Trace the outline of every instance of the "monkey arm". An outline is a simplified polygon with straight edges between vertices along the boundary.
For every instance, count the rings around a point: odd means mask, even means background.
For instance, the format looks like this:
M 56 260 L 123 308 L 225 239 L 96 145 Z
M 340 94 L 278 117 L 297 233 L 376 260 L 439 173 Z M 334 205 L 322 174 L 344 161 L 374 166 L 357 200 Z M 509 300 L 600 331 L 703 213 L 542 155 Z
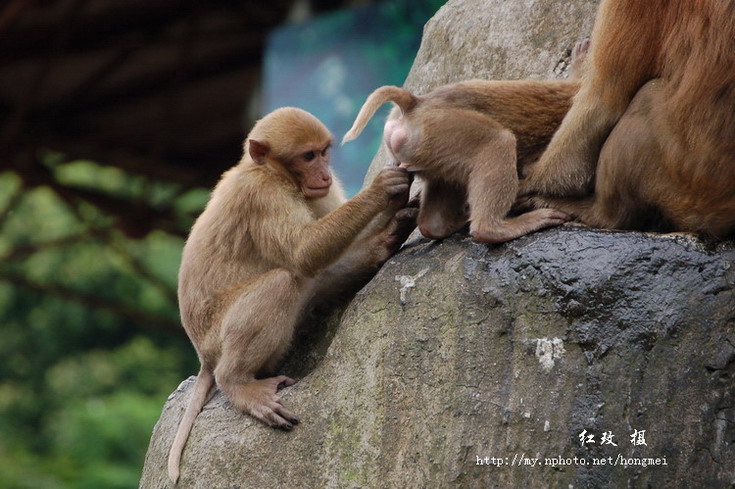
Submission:
M 319 271 L 333 263 L 345 251 L 355 238 L 388 203 L 385 193 L 372 186 L 363 191 L 347 202 L 320 219 L 315 219 L 303 199 L 295 192 L 276 189 L 272 192 L 262 187 L 253 193 L 251 203 L 256 211 L 251 213 L 253 217 L 248 224 L 248 228 L 259 251 L 267 260 L 296 274 L 309 277 L 315 276 Z M 279 195 L 283 198 L 273 199 L 273 195 Z
M 384 211 L 374 218 L 369 227 L 363 230 L 336 262 L 320 273 L 316 282 L 313 297 L 317 298 L 314 307 L 328 307 L 346 297 L 350 297 L 364 286 L 379 270 L 386 261 L 397 252 L 415 228 L 418 207 L 404 207 L 395 212 L 391 210 Z

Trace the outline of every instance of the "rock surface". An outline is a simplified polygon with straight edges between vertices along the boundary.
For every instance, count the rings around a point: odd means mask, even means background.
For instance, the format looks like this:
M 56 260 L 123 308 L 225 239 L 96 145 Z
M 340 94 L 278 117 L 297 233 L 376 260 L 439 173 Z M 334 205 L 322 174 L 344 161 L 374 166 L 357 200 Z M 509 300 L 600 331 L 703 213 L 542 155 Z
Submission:
M 303 422 L 290 433 L 272 430 L 235 411 L 219 393 L 199 416 L 184 455 L 180 488 L 265 487 L 469 487 L 504 488 L 731 487 L 735 482 L 735 247 L 730 243 L 711 248 L 688 236 L 596 231 L 573 225 L 533 234 L 501 246 L 486 246 L 458 236 L 440 243 L 420 241 L 393 258 L 348 307 L 324 357 L 312 371 L 284 393 L 284 401 L 302 416 Z M 166 488 L 165 457 L 192 386 L 191 378 L 170 398 L 155 429 L 140 487 Z M 632 445 L 630 436 L 643 429 L 646 445 Z M 578 436 L 585 430 L 596 442 L 582 445 Z M 612 432 L 614 445 L 600 443 L 605 432 Z
M 480 245 L 461 235 L 439 243 L 419 239 L 391 260 L 353 302 L 295 355 L 286 370 L 301 380 L 283 392 L 284 402 L 302 417 L 303 423 L 289 433 L 269 429 L 232 408 L 220 393 L 200 413 L 184 453 L 180 488 L 420 488 L 463 487 L 502 488 L 735 487 L 735 244 L 707 244 L 686 236 L 609 232 L 568 225 L 496 246 Z M 426 27 L 425 39 L 407 84 L 419 93 L 439 84 L 471 77 L 513 78 L 549 76 L 562 69 L 568 49 L 591 30 L 596 0 L 450 1 Z M 194 382 L 189 378 L 170 398 L 153 433 L 140 485 L 144 489 L 172 487 L 166 477 L 166 456 Z M 631 434 L 644 431 L 645 445 L 632 445 Z M 594 443 L 581 443 L 581 433 L 594 436 Z M 616 445 L 601 443 L 608 432 Z

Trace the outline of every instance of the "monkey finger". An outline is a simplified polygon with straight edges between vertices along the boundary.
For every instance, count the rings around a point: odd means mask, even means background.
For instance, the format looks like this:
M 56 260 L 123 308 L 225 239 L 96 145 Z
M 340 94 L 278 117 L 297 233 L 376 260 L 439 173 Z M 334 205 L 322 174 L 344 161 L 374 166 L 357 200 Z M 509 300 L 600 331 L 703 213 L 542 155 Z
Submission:
M 390 189 L 395 190 L 399 189 L 407 194 L 410 187 L 408 180 L 404 178 L 392 178 L 384 181 L 384 187 L 386 191 Z M 405 196 L 408 198 L 408 195 Z
M 407 170 L 404 168 L 396 166 L 386 166 L 379 172 L 386 178 L 397 176 L 401 176 L 407 179 L 409 174 Z
M 408 192 L 410 186 L 406 183 L 390 185 L 386 188 L 386 192 L 391 196 L 396 196 L 401 195 Z
M 401 184 L 410 185 L 409 174 L 397 174 L 395 175 L 390 175 L 385 177 L 383 182 L 386 186 L 390 185 Z
M 376 178 L 373 183 L 374 187 L 388 193 L 388 195 L 395 195 L 396 192 L 390 189 L 397 185 L 405 185 L 408 189 L 409 183 L 408 174 L 404 169 L 387 167 L 382 169 Z

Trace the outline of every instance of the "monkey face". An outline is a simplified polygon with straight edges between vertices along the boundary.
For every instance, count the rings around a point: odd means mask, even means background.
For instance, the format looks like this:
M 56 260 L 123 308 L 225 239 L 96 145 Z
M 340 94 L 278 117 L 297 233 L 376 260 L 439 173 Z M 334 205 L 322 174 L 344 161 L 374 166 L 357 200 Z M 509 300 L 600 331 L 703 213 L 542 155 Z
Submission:
M 329 165 L 329 149 L 331 142 L 319 147 L 312 146 L 305 148 L 292 158 L 288 166 L 298 183 L 304 196 L 308 199 L 316 199 L 324 197 L 327 195 L 332 184 L 332 177 Z

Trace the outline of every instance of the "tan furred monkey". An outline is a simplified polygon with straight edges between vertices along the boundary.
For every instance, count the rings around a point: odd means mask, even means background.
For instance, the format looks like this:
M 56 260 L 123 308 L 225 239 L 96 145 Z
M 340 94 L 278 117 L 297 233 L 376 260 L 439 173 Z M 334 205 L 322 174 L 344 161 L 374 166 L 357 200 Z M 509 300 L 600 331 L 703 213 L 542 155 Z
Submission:
M 185 246 L 179 276 L 179 299 L 182 323 L 200 358 L 201 369 L 169 454 L 168 469 L 170 480 L 178 481 L 181 454 L 196 417 L 209 398 L 215 383 L 235 407 L 272 426 L 290 430 L 300 419 L 282 404 L 278 389 L 296 382 L 285 376 L 270 377 L 290 347 L 296 327 L 314 303 L 347 294 L 366 282 L 398 248 L 415 226 L 415 209 L 404 208 L 408 198 L 409 176 L 406 170 L 391 166 L 382 170 L 371 184 L 347 202 L 340 185 L 330 172 L 328 152 L 333 139 L 324 125 L 310 113 L 294 108 L 281 108 L 260 119 L 247 137 L 244 156 L 238 165 L 226 172 L 215 188 L 206 207 L 194 225 Z
M 563 119 L 579 87 L 578 77 L 589 45 L 588 40 L 575 44 L 572 53 L 572 76 L 567 80 L 533 81 L 496 81 L 474 80 L 445 85 L 419 97 L 399 87 L 386 86 L 379 88 L 370 95 L 360 111 L 351 130 L 344 136 L 343 143 L 356 138 L 379 107 L 389 101 L 397 104 L 385 125 L 384 140 L 389 150 L 401 166 L 418 175 L 426 182 L 422 191 L 418 225 L 423 236 L 438 239 L 445 238 L 470 223 L 470 233 L 475 240 L 491 243 L 505 242 L 539 229 L 561 224 L 570 218 L 564 213 L 550 209 L 539 209 L 513 217 L 508 216 L 517 194 L 520 179 L 537 160 Z
M 592 46 L 581 88 L 562 124 L 539 161 L 520 188 L 534 206 L 550 206 L 572 214 L 586 224 L 607 228 L 655 231 L 689 231 L 716 238 L 735 237 L 735 0 L 604 0 L 600 5 L 592 36 Z

